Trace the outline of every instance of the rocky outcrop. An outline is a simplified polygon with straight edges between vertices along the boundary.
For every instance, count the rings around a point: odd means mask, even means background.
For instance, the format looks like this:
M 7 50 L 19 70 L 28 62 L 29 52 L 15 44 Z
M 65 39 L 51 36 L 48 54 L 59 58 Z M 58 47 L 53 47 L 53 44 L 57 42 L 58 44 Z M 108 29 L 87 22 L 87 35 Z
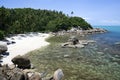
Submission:
M 84 48 L 85 46 L 86 45 L 90 43 L 94 43 L 96 41 L 92 40 L 81 40 L 77 39 L 75 36 L 71 38 L 68 40 L 68 42 L 62 44 L 61 46 L 64 48 Z
M 59 37 L 59 35 L 72 34 L 79 34 L 80 37 L 81 35 L 81 37 L 89 34 L 102 33 L 108 32 L 107 31 L 107 30 L 100 28 L 96 28 L 85 30 L 80 29 L 82 28 L 76 28 L 74 27 L 69 30 L 65 31 L 66 30 L 55 32 L 57 33 L 51 33 L 56 36 L 58 35 Z
M 90 34 L 99 33 L 103 33 L 107 32 L 107 30 L 100 28 L 95 28 L 88 30 L 84 30 L 83 33 L 86 34 Z
M 18 55 L 18 56 L 15 57 L 11 60 L 18 68 L 23 69 L 30 69 L 31 68 L 31 64 L 30 60 L 26 57 Z
M 41 73 L 34 71 L 36 70 L 30 69 L 22 69 L 14 67 L 15 68 L 11 68 L 7 65 L 2 65 L 4 66 L 0 67 L 0 80 L 62 80 L 64 76 L 62 69 L 58 69 L 56 70 L 51 78 L 47 78 L 43 79 L 45 77 L 45 73 Z

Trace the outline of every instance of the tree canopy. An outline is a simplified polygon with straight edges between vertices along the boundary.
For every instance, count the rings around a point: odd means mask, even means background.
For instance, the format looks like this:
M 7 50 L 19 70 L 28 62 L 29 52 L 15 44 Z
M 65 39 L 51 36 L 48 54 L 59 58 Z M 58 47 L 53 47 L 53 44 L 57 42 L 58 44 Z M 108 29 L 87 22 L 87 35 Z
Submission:
M 18 8 L 12 9 L 6 8 L 2 6 L 1 8 L 0 6 L 0 35 L 4 34 L 5 35 L 9 34 L 13 34 L 29 32 L 38 32 L 53 31 L 66 30 L 70 29 L 70 28 L 75 26 L 79 26 L 83 29 L 88 29 L 92 28 L 90 24 L 86 22 L 83 18 L 79 17 L 72 17 L 68 16 L 61 11 L 57 11 L 53 10 L 54 11 L 48 10 L 35 9 L 29 8 Z

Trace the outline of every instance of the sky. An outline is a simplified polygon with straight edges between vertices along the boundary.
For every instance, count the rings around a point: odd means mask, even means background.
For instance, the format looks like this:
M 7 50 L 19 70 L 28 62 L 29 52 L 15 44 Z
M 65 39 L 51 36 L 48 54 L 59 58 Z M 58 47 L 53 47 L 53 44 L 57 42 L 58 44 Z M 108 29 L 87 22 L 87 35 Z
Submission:
M 120 25 L 120 0 L 0 0 L 0 6 L 3 6 L 7 8 L 26 8 L 43 9 L 54 10 L 58 11 L 62 11 L 64 13 L 69 15 L 69 16 L 78 16 L 83 18 L 89 23 L 92 25 Z M 72 15 L 71 14 L 72 11 L 75 13 Z

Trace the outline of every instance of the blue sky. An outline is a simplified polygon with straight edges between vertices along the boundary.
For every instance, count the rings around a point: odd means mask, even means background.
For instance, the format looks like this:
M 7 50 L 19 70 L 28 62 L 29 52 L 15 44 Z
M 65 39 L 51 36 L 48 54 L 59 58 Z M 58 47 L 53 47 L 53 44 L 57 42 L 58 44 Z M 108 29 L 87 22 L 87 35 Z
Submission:
M 0 6 L 3 6 L 9 8 L 28 8 L 43 9 L 53 10 L 62 11 L 63 13 L 71 15 L 71 11 L 75 12 L 74 13 L 73 16 L 78 16 L 83 18 L 91 24 L 94 25 L 120 25 L 120 0 L 0 0 Z

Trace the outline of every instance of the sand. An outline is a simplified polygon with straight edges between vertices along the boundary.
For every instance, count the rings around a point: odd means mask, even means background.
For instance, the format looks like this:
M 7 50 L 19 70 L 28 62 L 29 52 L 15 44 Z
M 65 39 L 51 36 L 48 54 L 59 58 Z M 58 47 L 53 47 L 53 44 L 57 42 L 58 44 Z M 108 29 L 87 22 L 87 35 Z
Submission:
M 6 38 L 7 40 L 16 42 L 16 43 L 8 45 L 8 51 L 6 51 L 10 53 L 10 54 L 2 59 L 3 63 L 1 64 L 12 64 L 11 59 L 16 56 L 19 55 L 25 55 L 27 53 L 36 49 L 38 49 L 45 46 L 49 45 L 49 43 L 44 40 L 50 36 L 49 34 L 41 33 L 30 33 L 28 34 L 18 34 L 17 36 L 9 37 L 11 38 Z

